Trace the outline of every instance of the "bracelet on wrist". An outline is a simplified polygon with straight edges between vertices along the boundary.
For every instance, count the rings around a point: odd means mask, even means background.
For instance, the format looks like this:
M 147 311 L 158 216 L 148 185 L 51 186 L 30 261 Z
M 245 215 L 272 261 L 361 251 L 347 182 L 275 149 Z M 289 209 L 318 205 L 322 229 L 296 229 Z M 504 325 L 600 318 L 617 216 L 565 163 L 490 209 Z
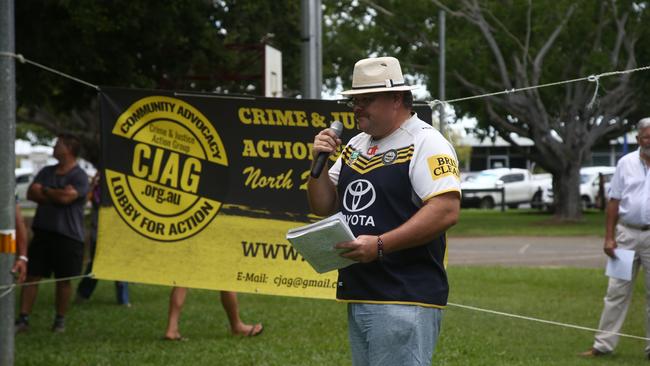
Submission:
M 22 260 L 23 261 L 26 263 L 28 262 L 28 257 L 23 255 L 21 255 L 17 257 L 18 260 Z
M 383 241 L 380 236 L 377 236 L 377 249 L 378 259 L 379 261 L 383 260 L 383 249 L 384 251 L 383 245 Z

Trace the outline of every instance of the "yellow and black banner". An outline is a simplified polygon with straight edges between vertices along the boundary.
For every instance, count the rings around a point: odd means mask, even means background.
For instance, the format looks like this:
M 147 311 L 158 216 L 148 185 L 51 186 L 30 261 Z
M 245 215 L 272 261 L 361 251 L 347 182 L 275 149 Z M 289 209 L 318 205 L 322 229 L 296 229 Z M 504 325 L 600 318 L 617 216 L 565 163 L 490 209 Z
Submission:
M 108 88 L 102 88 L 100 99 L 102 131 L 102 197 L 94 271 L 97 278 L 167 285 L 315 298 L 334 298 L 337 272 L 318 275 L 285 240 L 286 231 L 311 220 L 305 194 L 311 159 L 311 146 L 315 135 L 335 120 L 341 121 L 345 128 L 342 138 L 344 142 L 357 133 L 354 113 L 343 104 L 331 101 L 266 98 Z M 430 121 L 431 111 L 427 106 L 417 107 L 419 118 Z

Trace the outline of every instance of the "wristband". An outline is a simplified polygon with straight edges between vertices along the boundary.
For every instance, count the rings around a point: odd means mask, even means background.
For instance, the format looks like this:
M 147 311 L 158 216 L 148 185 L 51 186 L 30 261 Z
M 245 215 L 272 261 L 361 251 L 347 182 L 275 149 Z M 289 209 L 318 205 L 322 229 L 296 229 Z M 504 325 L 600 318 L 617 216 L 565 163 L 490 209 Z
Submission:
M 377 236 L 377 249 L 378 259 L 380 262 L 383 258 L 383 242 L 380 236 Z
M 26 264 L 28 261 L 28 257 L 23 255 L 19 255 L 21 256 L 18 256 L 18 260 L 23 260 Z

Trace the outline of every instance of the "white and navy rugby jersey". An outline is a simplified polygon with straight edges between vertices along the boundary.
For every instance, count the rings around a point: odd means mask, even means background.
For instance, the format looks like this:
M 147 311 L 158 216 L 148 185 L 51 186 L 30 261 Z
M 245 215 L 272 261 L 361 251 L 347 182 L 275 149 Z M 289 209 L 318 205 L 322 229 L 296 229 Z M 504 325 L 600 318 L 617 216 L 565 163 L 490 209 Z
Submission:
M 425 201 L 437 195 L 452 191 L 460 192 L 460 178 L 456 154 L 450 143 L 436 130 L 413 114 L 401 127 L 385 138 L 375 141 L 367 133 L 360 133 L 351 139 L 329 172 L 330 179 L 337 186 L 340 208 L 355 236 L 364 235 L 381 235 L 398 227 L 414 215 Z M 448 284 L 445 270 L 446 252 L 446 237 L 444 233 L 427 244 L 386 254 L 381 262 L 357 263 L 339 270 L 337 299 L 352 302 L 408 304 L 441 307 L 447 304 Z

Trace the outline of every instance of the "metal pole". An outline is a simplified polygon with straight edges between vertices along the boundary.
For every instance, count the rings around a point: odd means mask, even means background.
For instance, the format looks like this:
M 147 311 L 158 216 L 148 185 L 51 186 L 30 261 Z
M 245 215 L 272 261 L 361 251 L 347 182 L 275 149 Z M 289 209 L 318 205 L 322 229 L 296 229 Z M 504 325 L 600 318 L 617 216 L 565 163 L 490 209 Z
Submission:
M 321 98 L 322 88 L 322 9 L 321 0 L 314 0 L 315 12 L 315 19 L 313 20 L 315 24 L 315 49 L 316 55 L 315 64 L 316 68 L 315 75 L 315 84 L 314 88 L 315 92 L 314 98 L 319 99 Z
M 321 47 L 321 0 L 302 0 L 301 41 L 302 39 L 302 90 L 303 98 L 316 99 L 321 97 L 321 70 L 322 66 Z
M 301 37 L 302 45 L 301 49 L 302 59 L 302 92 L 303 98 L 312 98 L 312 92 L 311 67 L 312 63 L 311 40 L 313 36 L 311 29 L 311 19 L 313 19 L 311 0 L 302 0 L 301 9 L 302 16 L 301 17 Z
M 15 171 L 15 128 L 16 110 L 15 87 L 15 65 L 14 58 L 0 55 L 0 122 L 2 126 L 0 130 L 0 230 L 5 233 L 15 231 Z M 0 298 L 0 366 L 11 366 L 14 362 L 14 313 L 15 299 L 14 292 Z M 14 0 L 0 0 L 0 52 L 15 53 L 14 24 Z M 13 276 L 9 273 L 14 262 L 15 246 L 3 252 L 0 248 L 0 286 L 5 286 L 13 283 Z
M 446 98 L 445 91 L 445 67 L 446 69 L 445 60 L 445 30 L 446 26 L 445 21 L 445 12 L 442 10 L 439 11 L 439 19 L 438 23 L 439 29 L 439 94 L 438 99 L 444 102 Z M 445 135 L 446 126 L 445 103 L 439 103 L 439 129 L 441 134 Z
M 501 212 L 505 212 L 506 206 L 506 196 L 505 187 L 501 187 Z

